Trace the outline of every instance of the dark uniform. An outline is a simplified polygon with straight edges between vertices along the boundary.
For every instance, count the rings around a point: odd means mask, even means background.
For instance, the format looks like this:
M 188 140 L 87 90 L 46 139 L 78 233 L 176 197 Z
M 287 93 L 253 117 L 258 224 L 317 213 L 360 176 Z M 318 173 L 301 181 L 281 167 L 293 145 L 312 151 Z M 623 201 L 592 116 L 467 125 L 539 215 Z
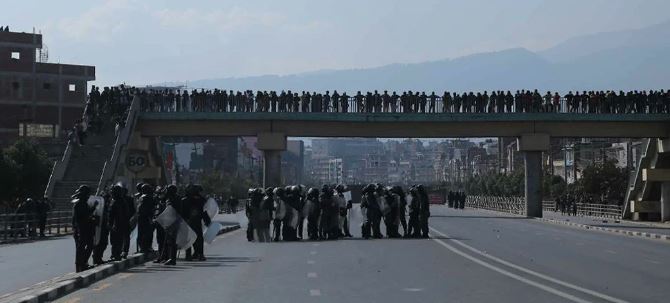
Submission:
M 172 226 L 165 228 L 165 235 L 164 250 L 163 249 L 164 256 L 160 259 L 165 260 L 165 265 L 176 265 L 178 247 L 176 242 L 178 229 L 178 224 L 173 224 Z M 168 206 L 175 209 L 179 215 L 183 217 L 183 207 L 182 202 L 178 195 L 177 191 L 177 187 L 174 185 L 169 185 L 166 189 L 164 201 L 167 209 Z
M 153 234 L 154 230 L 153 219 L 154 211 L 156 206 L 156 202 L 154 196 L 154 191 L 151 185 L 145 183 L 142 187 L 142 196 L 140 197 L 140 201 L 138 205 L 137 217 L 138 231 L 138 244 L 140 252 L 145 253 L 152 253 L 153 251 L 152 244 L 153 246 Z
M 108 224 L 110 233 L 111 251 L 111 260 L 121 260 L 125 245 L 125 240 L 129 232 L 130 211 L 128 208 L 127 198 L 125 195 L 126 190 L 119 184 L 112 187 L 109 209 L 109 222 Z
M 109 222 L 109 207 L 111 198 L 109 194 L 105 194 L 103 197 L 105 202 L 103 208 L 102 215 L 99 219 L 100 231 L 100 235 L 96 243 L 94 243 L 95 246 L 92 254 L 92 258 L 95 265 L 99 265 L 104 264 L 103 256 L 106 249 L 108 245 L 109 239 L 109 230 L 108 226 Z
M 208 214 L 204 210 L 204 206 L 206 202 L 205 198 L 200 195 L 202 188 L 198 185 L 193 185 L 187 192 L 187 196 L 182 199 L 185 217 L 188 224 L 197 236 L 195 243 L 193 245 L 193 255 L 190 247 L 186 251 L 186 259 L 190 260 L 194 258 L 201 261 L 205 261 L 206 259 L 204 255 L 204 242 L 202 225 L 203 220 L 207 227 L 210 225 L 211 221 Z
M 96 220 L 94 213 L 95 207 L 88 206 L 88 200 L 90 196 L 90 187 L 83 185 L 77 189 L 72 197 L 74 199 L 72 223 L 73 229 L 73 236 L 75 240 L 76 248 L 76 256 L 75 261 L 76 271 L 80 272 L 90 268 L 88 261 L 93 250 Z
M 378 198 L 375 193 L 375 185 L 369 183 L 363 190 L 363 198 L 361 203 L 361 207 L 365 212 L 365 216 L 364 221 L 362 225 L 362 233 L 363 237 L 367 239 L 371 237 L 382 238 L 380 227 L 380 223 L 382 215 L 380 207 L 378 202 Z
M 420 203 L 419 204 L 419 226 L 421 233 L 422 238 L 428 238 L 429 229 L 428 226 L 428 219 L 430 216 L 430 205 L 427 193 L 426 194 L 425 188 L 421 185 L 417 186 L 417 191 Z

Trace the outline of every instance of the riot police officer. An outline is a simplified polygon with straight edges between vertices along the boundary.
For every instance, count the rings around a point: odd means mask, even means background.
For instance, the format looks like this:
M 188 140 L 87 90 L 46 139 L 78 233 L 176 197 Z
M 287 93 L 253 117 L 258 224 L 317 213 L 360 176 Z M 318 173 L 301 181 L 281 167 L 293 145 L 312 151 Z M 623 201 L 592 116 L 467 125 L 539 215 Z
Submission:
M 85 185 L 81 185 L 75 192 L 72 197 L 73 199 L 73 214 L 72 221 L 73 231 L 76 247 L 76 256 L 75 261 L 76 271 L 79 272 L 89 269 L 88 259 L 90 258 L 94 245 L 95 227 L 97 220 L 94 215 L 95 207 L 97 206 L 97 202 L 92 207 L 88 203 L 91 191 L 89 187 Z
M 186 260 L 196 259 L 200 261 L 205 261 L 206 259 L 204 255 L 204 241 L 202 224 L 204 220 L 205 226 L 209 226 L 211 222 L 209 215 L 204 210 L 204 206 L 206 202 L 205 198 L 201 196 L 202 187 L 198 185 L 192 185 L 186 192 L 187 196 L 182 199 L 184 210 L 185 218 L 188 224 L 195 233 L 197 237 L 195 242 L 192 247 L 194 252 L 191 255 L 191 248 L 186 249 Z
M 179 224 L 174 224 L 165 228 L 164 249 L 163 251 L 165 255 L 160 259 L 165 260 L 164 265 L 176 265 L 178 247 L 176 242 Z M 165 194 L 164 198 L 165 204 L 165 208 L 172 207 L 179 215 L 183 217 L 183 208 L 182 201 L 179 197 L 177 187 L 174 185 L 169 185 L 165 190 Z
M 125 238 L 129 231 L 130 212 L 125 194 L 125 190 L 122 184 L 119 183 L 111 187 L 111 193 L 109 209 L 109 224 L 111 248 L 111 260 L 117 261 L 121 260 L 123 251 Z
M 153 247 L 152 249 L 154 226 L 152 221 L 156 204 L 153 187 L 149 184 L 143 184 L 141 188 L 141 194 L 139 201 L 137 214 L 138 234 L 138 245 L 140 252 L 147 254 L 148 253 L 153 253 Z
M 428 218 L 430 217 L 430 205 L 427 193 L 423 185 L 418 185 L 417 190 L 418 195 L 420 203 L 419 204 L 419 226 L 421 233 L 421 237 L 428 238 L 429 236 Z

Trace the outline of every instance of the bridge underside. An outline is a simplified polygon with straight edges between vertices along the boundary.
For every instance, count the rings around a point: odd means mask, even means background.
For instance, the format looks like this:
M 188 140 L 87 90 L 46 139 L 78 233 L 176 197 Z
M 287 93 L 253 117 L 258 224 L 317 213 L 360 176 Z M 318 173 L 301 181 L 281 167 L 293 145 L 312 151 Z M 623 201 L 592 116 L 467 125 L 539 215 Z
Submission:
M 525 172 L 526 216 L 542 217 L 542 152 L 550 150 L 550 137 L 643 138 L 667 138 L 670 134 L 670 115 L 572 114 L 537 113 L 493 114 L 394 114 L 384 113 L 372 114 L 350 113 L 229 113 L 190 112 L 186 113 L 141 113 L 134 130 L 137 137 L 147 138 L 156 137 L 205 137 L 228 136 L 254 136 L 258 137 L 257 148 L 264 152 L 264 186 L 280 186 L 281 163 L 280 150 L 286 150 L 286 137 L 329 137 L 424 138 L 485 137 L 518 137 L 518 151 L 524 152 Z
M 280 133 L 292 137 L 364 137 L 387 138 L 409 137 L 414 138 L 479 137 L 518 137 L 524 134 L 541 133 L 553 137 L 575 137 L 662 138 L 670 136 L 670 115 L 627 115 L 517 114 L 441 114 L 437 115 L 423 114 L 376 114 L 264 113 L 142 113 L 136 129 L 144 136 L 255 136 L 260 133 Z

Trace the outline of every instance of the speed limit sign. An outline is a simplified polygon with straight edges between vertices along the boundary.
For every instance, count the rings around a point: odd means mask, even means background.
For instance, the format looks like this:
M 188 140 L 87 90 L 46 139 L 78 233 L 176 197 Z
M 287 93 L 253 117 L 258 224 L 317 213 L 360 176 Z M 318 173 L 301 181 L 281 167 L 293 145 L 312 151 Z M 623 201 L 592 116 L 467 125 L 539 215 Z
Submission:
M 131 171 L 135 173 L 140 172 L 145 169 L 148 163 L 148 156 L 146 151 L 129 151 L 126 158 L 126 167 Z

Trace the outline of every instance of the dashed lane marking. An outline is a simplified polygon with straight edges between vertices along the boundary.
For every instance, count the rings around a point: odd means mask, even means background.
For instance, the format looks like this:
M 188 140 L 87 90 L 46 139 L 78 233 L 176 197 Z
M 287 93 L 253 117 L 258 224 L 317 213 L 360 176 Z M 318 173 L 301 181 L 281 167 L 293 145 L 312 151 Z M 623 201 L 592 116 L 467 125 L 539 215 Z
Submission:
M 313 260 L 309 260 L 308 259 L 307 264 L 312 265 L 314 265 L 316 262 Z
M 310 278 L 317 278 L 317 273 L 313 272 L 311 272 L 307 274 L 307 277 Z
M 312 251 L 311 250 L 310 255 L 315 255 L 318 253 L 316 251 Z
M 509 267 L 525 273 L 551 282 L 610 302 L 621 303 L 629 303 L 627 301 L 612 297 L 608 295 L 584 288 L 531 270 L 501 259 L 489 254 L 483 252 L 460 241 L 455 239 L 449 240 L 476 254 Z M 564 298 L 576 302 L 591 302 L 549 286 L 523 277 L 472 256 L 439 239 L 433 238 L 434 241 L 453 252 L 487 268 L 527 284 Z M 445 238 L 452 238 L 449 236 L 439 231 L 432 227 L 429 227 L 433 232 Z
M 648 260 L 644 260 L 646 261 L 653 264 L 661 264 L 661 262 L 649 259 L 646 259 Z
M 320 246 L 320 243 L 312 243 L 312 246 Z
M 312 289 L 309 291 L 310 295 L 311 296 L 321 296 L 321 291 L 318 289 Z
M 617 254 L 617 252 L 612 250 L 606 250 L 604 251 L 610 254 Z
M 64 303 L 77 303 L 81 301 L 81 298 L 77 297 L 73 298 L 72 298 L 65 301 Z
M 403 288 L 402 291 L 411 292 L 418 292 L 423 291 L 423 288 Z
M 104 283 L 94 288 L 91 289 L 94 291 L 101 291 L 111 286 L 113 284 L 109 283 Z

